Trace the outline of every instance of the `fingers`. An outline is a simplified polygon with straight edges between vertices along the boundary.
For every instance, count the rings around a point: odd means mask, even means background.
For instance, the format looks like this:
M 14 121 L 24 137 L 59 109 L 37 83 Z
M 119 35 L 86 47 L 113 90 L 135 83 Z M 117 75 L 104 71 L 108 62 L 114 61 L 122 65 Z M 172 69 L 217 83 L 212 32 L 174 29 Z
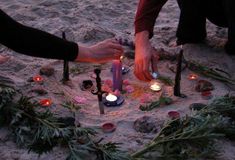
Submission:
M 153 54 L 151 58 L 151 66 L 152 72 L 158 72 L 158 68 L 157 64 L 158 64 L 159 57 L 157 53 L 157 52 Z
M 149 81 L 153 78 L 152 77 L 149 70 L 149 62 L 150 64 L 149 60 L 145 61 L 137 61 L 135 64 L 135 68 L 134 73 L 136 77 L 140 80 L 145 81 Z
M 123 52 L 123 47 L 121 45 L 113 43 L 110 43 L 109 46 L 110 47 L 119 51 L 119 52 Z

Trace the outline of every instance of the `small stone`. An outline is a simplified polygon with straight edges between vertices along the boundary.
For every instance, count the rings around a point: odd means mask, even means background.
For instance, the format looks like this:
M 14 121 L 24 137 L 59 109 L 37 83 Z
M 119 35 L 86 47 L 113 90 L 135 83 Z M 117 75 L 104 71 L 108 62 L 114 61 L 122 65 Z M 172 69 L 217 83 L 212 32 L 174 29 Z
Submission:
M 143 116 L 143 117 L 137 119 L 134 123 L 134 129 L 138 132 L 145 133 L 149 133 L 153 132 L 155 133 L 160 129 L 160 125 L 156 122 L 156 120 L 151 117 L 147 116 Z
M 196 91 L 199 92 L 209 91 L 214 90 L 214 86 L 211 82 L 204 80 L 199 80 L 197 83 L 196 87 L 195 88 Z
M 206 106 L 206 104 L 200 103 L 194 103 L 192 104 L 188 107 L 192 110 L 197 110 L 198 111 L 202 109 Z
M 43 75 L 47 76 L 47 77 L 51 76 L 55 73 L 55 69 L 49 66 L 45 66 L 40 69 L 40 74 Z

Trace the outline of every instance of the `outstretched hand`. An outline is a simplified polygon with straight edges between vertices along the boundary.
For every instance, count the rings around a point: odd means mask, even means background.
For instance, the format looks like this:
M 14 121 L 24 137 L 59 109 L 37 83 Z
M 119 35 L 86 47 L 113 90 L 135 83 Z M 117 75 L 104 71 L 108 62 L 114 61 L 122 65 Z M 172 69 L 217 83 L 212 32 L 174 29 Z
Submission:
M 135 68 L 134 73 L 136 77 L 140 80 L 145 81 L 149 81 L 153 78 L 150 72 L 156 72 L 157 70 L 158 55 L 157 52 L 154 47 L 152 47 L 149 41 L 148 34 L 145 30 L 144 32 L 136 33 L 136 40 L 135 59 Z M 150 70 L 150 65 L 151 67 L 152 70 Z
M 108 39 L 89 47 L 87 47 L 79 45 L 79 51 L 78 56 L 76 59 L 76 61 L 88 62 L 92 62 L 101 63 L 109 61 L 115 59 L 119 59 L 120 57 L 123 53 L 123 49 L 121 45 L 114 39 Z

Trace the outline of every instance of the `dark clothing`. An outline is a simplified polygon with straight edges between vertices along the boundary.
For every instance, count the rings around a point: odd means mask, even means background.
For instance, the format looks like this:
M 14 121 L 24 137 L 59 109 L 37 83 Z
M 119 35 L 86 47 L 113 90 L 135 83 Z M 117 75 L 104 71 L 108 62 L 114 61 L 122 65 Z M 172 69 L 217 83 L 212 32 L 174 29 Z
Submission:
M 10 17 L 1 10 L 0 11 L 0 43 L 8 47 L 17 52 L 28 55 L 38 57 L 55 59 L 68 60 L 73 61 L 77 57 L 78 51 L 78 46 L 76 43 L 67 41 L 55 36 L 40 30 L 34 29 L 30 27 L 25 26 L 17 22 Z
M 178 39 L 178 43 L 182 44 L 187 43 L 194 43 L 202 41 L 206 36 L 206 18 L 214 24 L 221 27 L 228 27 L 228 41 L 226 45 L 226 50 L 228 53 L 235 54 L 235 0 L 177 0 L 179 6 L 181 11 L 180 18 L 176 35 Z M 156 19 L 162 7 L 168 0 L 140 0 L 136 16 L 135 23 L 135 33 L 137 33 L 146 30 L 150 32 L 150 39 L 153 35 L 153 30 Z

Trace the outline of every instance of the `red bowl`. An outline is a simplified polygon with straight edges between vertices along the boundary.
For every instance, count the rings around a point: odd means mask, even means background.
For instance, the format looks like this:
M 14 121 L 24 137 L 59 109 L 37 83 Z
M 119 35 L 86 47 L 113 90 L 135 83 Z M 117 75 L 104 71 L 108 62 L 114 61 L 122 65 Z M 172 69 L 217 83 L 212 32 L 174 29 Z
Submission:
M 116 128 L 115 124 L 111 123 L 104 123 L 102 126 L 102 128 L 103 132 L 108 133 L 114 132 L 116 129 Z

